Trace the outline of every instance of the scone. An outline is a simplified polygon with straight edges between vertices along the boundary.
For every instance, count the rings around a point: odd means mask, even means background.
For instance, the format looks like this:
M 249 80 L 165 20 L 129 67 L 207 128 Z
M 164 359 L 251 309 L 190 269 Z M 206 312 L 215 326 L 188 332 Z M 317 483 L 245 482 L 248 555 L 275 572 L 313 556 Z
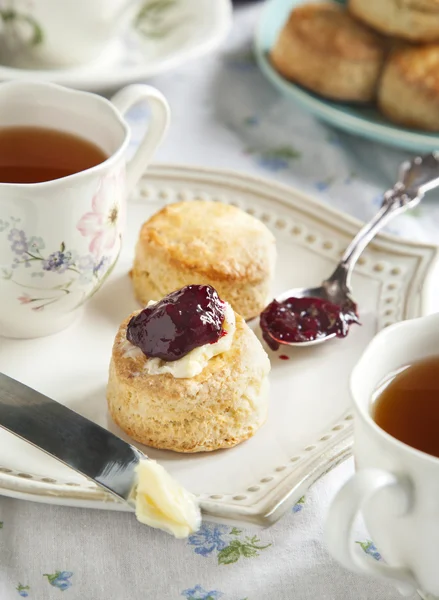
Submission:
M 157 448 L 189 453 L 229 448 L 251 437 L 266 420 L 268 408 L 268 377 L 270 362 L 261 344 L 244 320 L 227 303 L 223 303 L 211 286 L 187 286 L 145 309 L 134 314 L 123 322 L 116 336 L 113 348 L 107 392 L 109 410 L 115 423 L 132 438 L 143 444 Z M 221 322 L 212 313 L 218 306 L 223 318 Z
M 353 15 L 377 30 L 388 35 L 400 37 L 413 42 L 428 42 L 439 40 L 439 0 L 349 0 L 348 8 Z
M 270 58 L 273 65 L 280 74 L 314 92 L 328 98 L 341 101 L 350 101 L 367 102 L 374 99 L 378 80 L 385 54 L 385 47 L 382 37 L 356 21 L 341 7 L 334 3 L 304 4 L 293 10 L 270 53 Z
M 132 274 L 132 280 L 136 297 L 144 307 L 150 300 L 161 298 L 174 290 L 190 284 L 210 284 L 216 289 L 221 297 L 232 305 L 233 309 L 247 320 L 260 314 L 269 299 L 276 258 L 275 238 L 263 223 L 254 217 L 235 207 L 220 203 L 200 201 L 189 201 L 169 205 L 153 216 L 142 226 L 136 250 Z
M 397 123 L 408 127 L 433 131 L 439 131 L 439 44 L 428 45 L 415 47 L 411 46 L 393 52 L 385 67 L 378 92 L 378 102 L 380 110 L 391 120 Z

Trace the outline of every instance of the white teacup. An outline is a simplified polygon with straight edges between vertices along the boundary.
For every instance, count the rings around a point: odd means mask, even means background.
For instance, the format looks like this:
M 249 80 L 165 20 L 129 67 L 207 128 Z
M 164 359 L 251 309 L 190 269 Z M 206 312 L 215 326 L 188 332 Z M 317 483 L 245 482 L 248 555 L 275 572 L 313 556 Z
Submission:
M 108 53 L 110 45 L 127 26 L 141 4 L 141 0 L 31 0 L 0 0 L 0 57 L 3 64 L 25 68 L 51 68 L 77 65 L 97 58 L 104 52 Z
M 169 117 L 168 105 L 162 94 L 152 87 L 141 85 L 128 86 L 116 94 L 111 102 L 97 95 L 71 90 L 51 84 L 11 82 L 0 85 L 0 126 L 36 126 L 72 133 L 99 146 L 109 158 L 96 166 L 56 180 L 30 184 L 0 183 L 0 335 L 11 337 L 39 337 L 60 331 L 75 320 L 84 304 L 102 285 L 117 260 L 121 247 L 127 196 L 140 178 L 167 128 Z M 133 157 L 126 164 L 126 153 L 131 133 L 123 115 L 130 107 L 145 100 L 150 105 L 151 119 L 148 130 Z
M 337 494 L 330 509 L 326 525 L 327 542 L 330 551 L 346 568 L 359 572 L 396 581 L 401 592 L 411 593 L 417 588 L 439 597 L 439 572 L 438 555 L 439 533 L 439 459 L 415 449 L 390 436 L 375 423 L 371 415 L 371 403 L 374 393 L 385 378 L 407 364 L 439 353 L 439 314 L 397 324 L 379 333 L 366 350 L 352 374 L 351 387 L 355 410 L 354 433 L 354 453 L 357 472 Z M 353 543 L 351 536 L 352 527 L 359 512 L 363 515 L 371 537 L 386 562 L 379 562 L 366 555 L 358 545 Z

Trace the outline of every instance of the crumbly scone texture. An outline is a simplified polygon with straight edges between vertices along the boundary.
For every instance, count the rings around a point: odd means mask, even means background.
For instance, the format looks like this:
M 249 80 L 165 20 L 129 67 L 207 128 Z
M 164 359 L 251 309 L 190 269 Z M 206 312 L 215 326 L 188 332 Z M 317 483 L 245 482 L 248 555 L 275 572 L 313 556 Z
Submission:
M 439 40 L 439 0 L 349 0 L 348 9 L 354 16 L 375 29 L 387 35 L 399 37 L 412 42 L 430 42 Z
M 439 44 L 430 44 L 416 47 L 409 46 L 394 51 L 386 64 L 380 84 L 378 96 L 378 103 L 381 111 L 391 120 L 404 126 L 432 131 L 439 131 Z
M 142 226 L 137 244 L 132 274 L 132 281 L 136 297 L 143 306 L 151 300 L 158 300 L 175 290 L 190 284 L 211 284 L 222 299 L 230 303 L 234 310 L 247 319 L 255 317 L 263 310 L 269 297 L 274 273 L 276 255 L 275 238 L 265 225 L 254 217 L 235 207 L 221 203 L 202 201 L 191 201 L 170 204 L 154 215 Z
M 134 356 L 127 352 L 126 332 L 130 317 L 121 325 L 114 342 L 107 391 L 107 398 L 110 414 L 117 425 L 133 439 L 143 444 L 157 448 L 189 453 L 207 451 L 231 447 L 253 436 L 266 419 L 268 408 L 268 375 L 270 364 L 268 357 L 254 333 L 240 316 L 236 314 L 236 331 L 231 349 L 209 360 L 208 364 L 198 376 L 186 379 L 176 379 L 171 374 L 149 375 L 143 370 L 148 357 L 140 353 Z
M 313 3 L 300 6 L 293 10 L 290 15 L 270 53 L 270 60 L 277 71 L 285 77 L 323 96 L 337 100 L 366 102 L 374 99 L 378 80 L 386 53 L 386 43 L 382 37 L 351 17 L 349 13 L 334 3 Z

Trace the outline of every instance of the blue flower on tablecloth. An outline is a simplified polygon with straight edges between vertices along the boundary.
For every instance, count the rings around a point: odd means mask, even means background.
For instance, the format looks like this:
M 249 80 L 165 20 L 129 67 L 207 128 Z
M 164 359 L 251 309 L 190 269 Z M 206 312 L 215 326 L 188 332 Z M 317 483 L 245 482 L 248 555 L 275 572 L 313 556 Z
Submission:
M 381 207 L 383 200 L 383 195 L 381 194 L 379 194 L 373 198 L 372 201 L 372 205 L 374 206 Z
M 228 543 L 228 540 L 224 540 L 223 536 L 228 534 L 229 529 L 226 525 L 207 523 L 203 523 L 199 531 L 189 537 L 188 540 L 189 545 L 195 546 L 195 553 L 206 557 L 214 551 L 220 551 L 226 547 Z
M 328 177 L 315 183 L 315 186 L 318 191 L 322 192 L 328 189 L 335 179 L 335 177 L 331 176 Z
M 207 591 L 199 585 L 196 585 L 194 588 L 185 590 L 181 592 L 182 597 L 183 595 L 188 600 L 217 600 L 224 595 L 222 592 L 215 590 Z
M 297 513 L 301 511 L 303 508 L 305 501 L 305 496 L 302 496 L 298 501 L 293 507 L 292 509 L 293 513 Z
M 30 590 L 30 586 L 24 586 L 20 583 L 19 583 L 16 589 L 18 593 L 21 597 L 28 597 L 29 595 L 28 591 Z
M 341 146 L 342 144 L 340 139 L 336 133 L 331 131 L 331 132 L 328 133 L 326 137 L 326 141 L 330 144 L 334 146 Z
M 51 585 L 58 588 L 60 591 L 64 591 L 71 587 L 72 583 L 70 580 L 74 573 L 66 571 L 57 571 L 53 574 L 44 574 L 43 577 L 47 577 L 50 584 Z
M 356 173 L 352 171 L 352 172 L 348 173 L 350 174 L 345 178 L 344 183 L 345 185 L 349 185 L 358 177 Z
M 367 540 L 362 542 L 360 541 L 355 542 L 362 548 L 365 553 L 371 556 L 376 560 L 378 561 L 382 560 L 381 554 L 378 551 L 374 543 L 370 540 Z
M 291 162 L 300 158 L 301 157 L 301 153 L 291 146 L 280 146 L 280 147 L 262 150 L 258 150 L 251 148 L 245 149 L 245 154 L 254 155 L 258 165 L 268 170 L 275 172 L 289 168 Z
M 249 116 L 248 116 L 243 119 L 243 124 L 244 126 L 248 126 L 250 127 L 255 126 L 259 124 L 259 119 L 257 116 L 253 115 Z
M 257 66 L 255 57 L 251 49 L 246 50 L 227 54 L 224 57 L 224 61 L 227 67 L 240 71 L 251 71 L 255 70 Z

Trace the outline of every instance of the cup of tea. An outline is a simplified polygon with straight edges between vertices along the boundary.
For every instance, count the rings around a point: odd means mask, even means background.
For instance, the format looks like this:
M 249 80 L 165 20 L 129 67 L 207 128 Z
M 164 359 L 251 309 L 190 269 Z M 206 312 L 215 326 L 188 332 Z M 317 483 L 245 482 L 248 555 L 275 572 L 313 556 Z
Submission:
M 111 46 L 128 26 L 141 4 L 141 0 L 31 0 L 16 0 L 10 3 L 4 3 L 0 8 L 0 52 L 1 62 L 11 66 L 25 68 L 47 68 L 66 67 L 88 62 L 97 58 L 104 53 L 108 54 Z
M 26 338 L 43 336 L 62 330 L 75 320 L 81 308 L 103 284 L 113 268 L 120 252 L 123 236 L 127 196 L 139 180 L 168 127 L 169 115 L 168 104 L 160 92 L 146 85 L 131 85 L 121 90 L 109 101 L 97 95 L 67 89 L 53 84 L 41 83 L 9 82 L 0 85 L 0 336 Z M 126 155 L 130 134 L 129 127 L 123 116 L 131 106 L 144 101 L 149 105 L 151 116 L 148 130 L 132 158 L 127 162 Z
M 439 598 L 439 572 L 437 556 L 439 539 L 439 314 L 395 324 L 379 333 L 366 350 L 353 372 L 351 379 L 351 391 L 354 403 L 354 453 L 357 471 L 336 496 L 330 508 L 326 524 L 326 537 L 329 550 L 344 566 L 360 573 L 389 579 L 397 583 L 400 591 L 410 593 L 417 589 Z M 352 541 L 352 527 L 359 513 L 363 516 L 371 538 L 385 561 L 377 561 L 365 554 L 359 546 Z

